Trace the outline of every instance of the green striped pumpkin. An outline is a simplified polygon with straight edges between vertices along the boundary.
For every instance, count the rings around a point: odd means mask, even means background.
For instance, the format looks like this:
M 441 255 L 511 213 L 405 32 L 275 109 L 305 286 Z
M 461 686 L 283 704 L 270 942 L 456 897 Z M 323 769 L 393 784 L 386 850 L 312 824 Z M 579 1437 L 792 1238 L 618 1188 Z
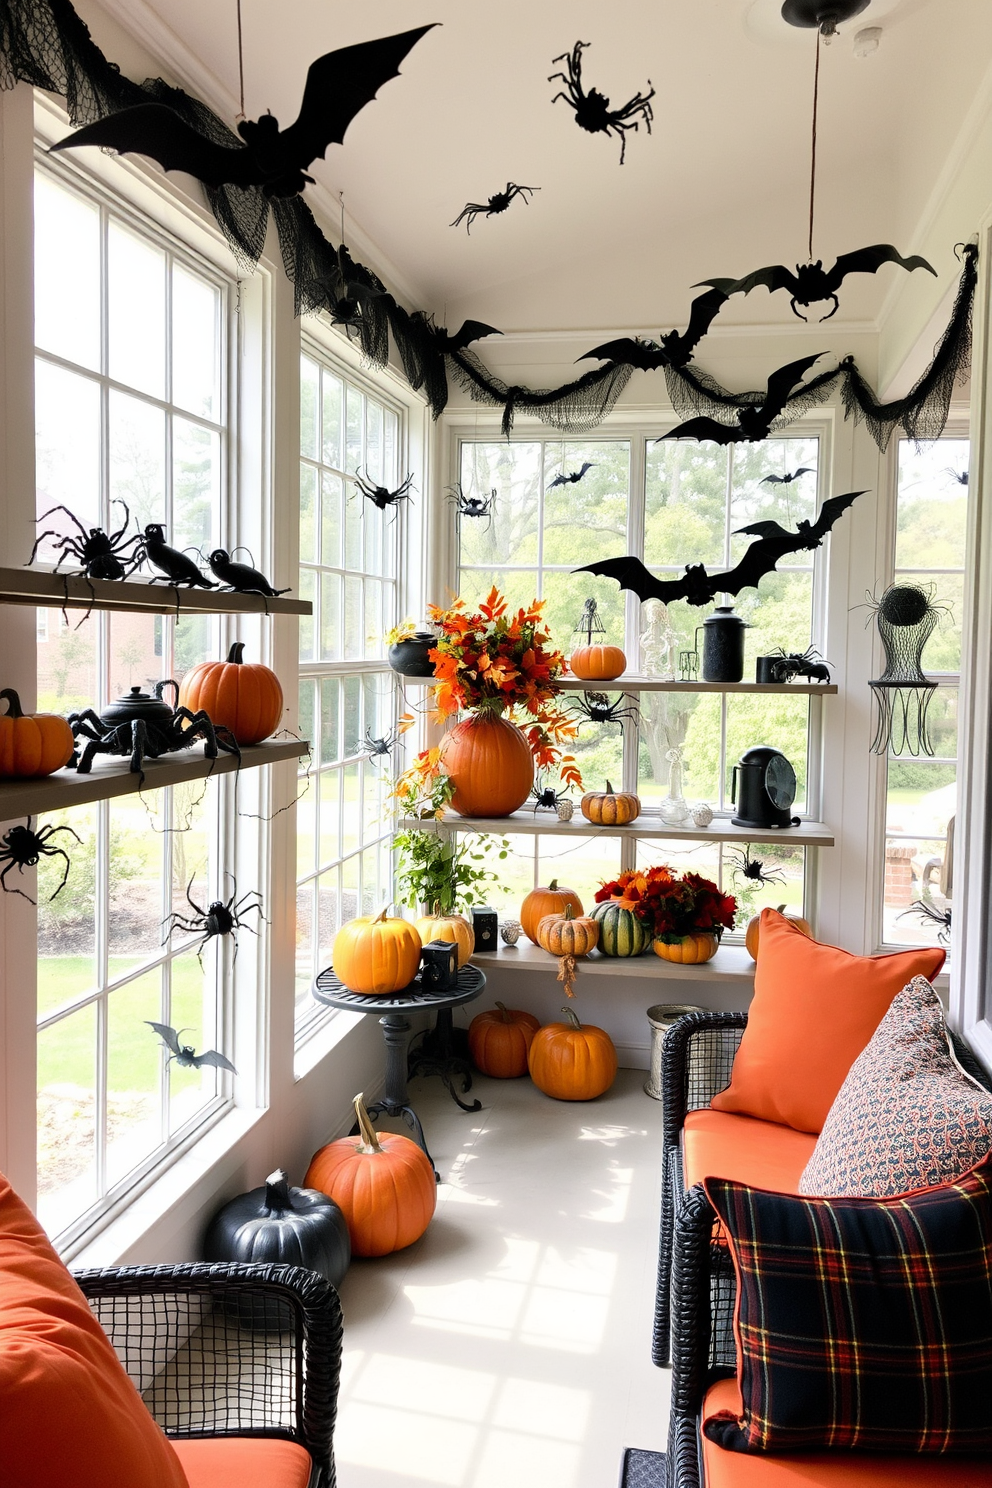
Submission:
M 622 908 L 614 901 L 606 901 L 595 906 L 590 916 L 600 924 L 599 949 L 608 956 L 627 957 L 643 954 L 650 948 L 652 938 L 650 930 L 630 911 Z

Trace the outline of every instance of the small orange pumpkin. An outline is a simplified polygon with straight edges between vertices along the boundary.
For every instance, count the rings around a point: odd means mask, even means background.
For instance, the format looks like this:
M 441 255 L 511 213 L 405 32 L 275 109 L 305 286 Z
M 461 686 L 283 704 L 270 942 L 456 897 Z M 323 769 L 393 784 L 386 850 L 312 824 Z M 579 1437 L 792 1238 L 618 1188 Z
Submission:
M 526 1011 L 507 1009 L 502 1002 L 497 1002 L 495 1009 L 479 1013 L 471 1022 L 468 1032 L 469 1051 L 476 1067 L 484 1074 L 497 1079 L 516 1078 L 527 1073 L 527 1055 L 533 1038 L 540 1026 L 538 1019 Z
M 580 808 L 584 817 L 592 823 L 606 826 L 625 825 L 636 819 L 640 812 L 640 800 L 635 794 L 628 792 L 614 792 L 611 783 L 607 779 L 605 792 L 588 792 L 582 797 Z
M 353 1254 L 360 1256 L 382 1256 L 411 1245 L 424 1233 L 436 1208 L 436 1182 L 431 1162 L 416 1143 L 400 1134 L 377 1134 L 372 1126 L 360 1092 L 353 1101 L 360 1133 L 326 1144 L 313 1156 L 304 1180 L 304 1187 L 320 1190 L 338 1205 L 347 1223 Z
M 760 912 L 749 920 L 745 934 L 745 946 L 753 960 L 757 960 L 759 945 L 760 923 Z M 785 905 L 781 905 L 777 907 L 779 913 L 792 922 L 801 933 L 812 938 L 812 931 L 809 922 L 796 912 L 788 911 Z
M 206 712 L 215 726 L 228 728 L 241 746 L 256 744 L 273 733 L 281 718 L 283 710 L 283 692 L 278 679 L 271 669 L 260 663 L 243 663 L 244 643 L 239 641 L 232 645 L 226 661 L 207 661 L 194 666 L 183 678 L 179 688 L 178 703 L 195 713 L 201 709 Z
M 566 1006 L 562 1010 L 567 1022 L 545 1025 L 534 1037 L 529 1050 L 528 1065 L 532 1080 L 543 1093 L 560 1100 L 592 1100 L 608 1090 L 614 1081 L 618 1067 L 615 1048 L 608 1034 L 602 1029 L 592 1025 L 582 1025 L 573 1011 Z
M 538 944 L 553 955 L 580 957 L 586 955 L 598 944 L 600 927 L 597 921 L 589 917 L 575 915 L 569 903 L 561 914 L 554 913 L 542 918 L 537 928 Z
M 575 676 L 582 680 L 611 680 L 621 676 L 626 666 L 626 657 L 624 652 L 619 646 L 591 643 L 577 648 L 570 657 L 570 667 Z
M 441 741 L 440 758 L 455 788 L 451 801 L 452 808 L 462 816 L 501 817 L 509 815 L 527 800 L 534 783 L 534 759 L 525 735 L 517 726 L 491 711 L 482 711 L 470 715 L 455 726 Z
M 71 729 L 67 721 L 58 715 L 43 713 L 28 715 L 23 713 L 17 691 L 6 687 L 0 693 L 0 698 L 7 700 L 7 713 L 0 717 L 0 777 L 27 778 L 48 775 L 66 765 L 73 754 L 74 742 Z
M 441 915 L 435 906 L 435 913 L 418 919 L 414 924 L 424 946 L 433 941 L 441 940 L 457 945 L 457 964 L 459 969 L 469 960 L 475 949 L 475 935 L 473 926 L 464 916 L 457 914 Z
M 657 937 L 653 942 L 653 949 L 660 958 L 673 963 L 690 965 L 703 963 L 709 960 L 715 955 L 719 945 L 719 938 L 715 933 L 707 931 L 698 931 L 684 935 L 674 942 L 667 942 Z
M 520 919 L 525 933 L 534 944 L 540 944 L 538 937 L 538 928 L 542 919 L 550 914 L 562 914 L 569 904 L 577 916 L 583 915 L 583 906 L 577 893 L 571 888 L 559 887 L 557 879 L 553 879 L 549 885 L 536 887 L 527 894 L 521 906 Z
M 420 964 L 422 945 L 417 929 L 403 918 L 388 918 L 386 907 L 376 917 L 358 917 L 339 928 L 333 943 L 332 964 L 336 975 L 349 990 L 365 995 L 384 996 L 406 989 L 413 981 Z

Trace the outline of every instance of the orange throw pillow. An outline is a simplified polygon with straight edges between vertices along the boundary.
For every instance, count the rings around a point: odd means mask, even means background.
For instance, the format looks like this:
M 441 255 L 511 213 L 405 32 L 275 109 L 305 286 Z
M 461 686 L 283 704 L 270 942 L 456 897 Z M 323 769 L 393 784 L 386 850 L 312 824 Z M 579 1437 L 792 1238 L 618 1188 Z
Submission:
M 83 1296 L 30 1211 L 0 1175 L 0 1482 L 8 1488 L 189 1488 L 178 1457 L 145 1406 Z
M 728 1088 L 711 1099 L 711 1108 L 749 1116 L 819 1134 L 829 1110 L 854 1061 L 864 1050 L 897 993 L 916 975 L 932 981 L 944 964 L 944 950 L 932 948 L 867 958 L 810 939 L 774 909 L 761 911 L 754 996 Z

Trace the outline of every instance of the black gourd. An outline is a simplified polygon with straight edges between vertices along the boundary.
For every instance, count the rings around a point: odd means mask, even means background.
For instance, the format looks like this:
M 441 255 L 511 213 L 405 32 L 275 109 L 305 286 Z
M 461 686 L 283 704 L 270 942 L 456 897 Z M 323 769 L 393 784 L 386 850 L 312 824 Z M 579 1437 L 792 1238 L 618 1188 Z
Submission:
M 209 1261 L 267 1262 L 301 1266 L 311 1269 L 338 1286 L 346 1273 L 352 1256 L 347 1226 L 338 1205 L 318 1190 L 289 1187 L 286 1173 L 279 1169 L 268 1176 L 263 1186 L 234 1198 L 215 1215 L 208 1228 L 204 1244 L 204 1257 Z

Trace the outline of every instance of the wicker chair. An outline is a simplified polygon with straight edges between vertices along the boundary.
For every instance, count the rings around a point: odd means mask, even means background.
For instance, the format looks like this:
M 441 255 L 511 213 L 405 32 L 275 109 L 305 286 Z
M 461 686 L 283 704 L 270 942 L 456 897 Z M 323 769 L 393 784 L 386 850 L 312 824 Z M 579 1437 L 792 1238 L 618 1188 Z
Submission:
M 713 1096 L 729 1085 L 734 1058 L 747 1022 L 747 1012 L 701 1012 L 684 1015 L 666 1033 L 662 1064 L 663 1118 L 663 1161 L 659 1258 L 652 1355 L 657 1366 L 669 1364 L 671 1351 L 670 1321 L 674 1250 L 677 1245 L 677 1217 L 685 1199 L 680 1143 L 687 1113 L 708 1106 Z M 712 1368 L 732 1370 L 736 1359 L 732 1330 L 735 1283 L 729 1253 L 724 1245 L 713 1244 L 709 1273 L 712 1323 L 708 1333 L 709 1364 Z M 956 1055 L 963 1068 L 991 1090 L 992 1079 L 960 1037 L 952 1033 Z
M 335 1488 L 332 1442 L 341 1363 L 342 1317 L 336 1290 L 316 1273 L 296 1266 L 188 1263 L 171 1265 L 84 1270 L 73 1274 L 154 1418 L 170 1438 L 273 1437 L 296 1442 L 308 1452 L 314 1465 L 309 1488 Z

